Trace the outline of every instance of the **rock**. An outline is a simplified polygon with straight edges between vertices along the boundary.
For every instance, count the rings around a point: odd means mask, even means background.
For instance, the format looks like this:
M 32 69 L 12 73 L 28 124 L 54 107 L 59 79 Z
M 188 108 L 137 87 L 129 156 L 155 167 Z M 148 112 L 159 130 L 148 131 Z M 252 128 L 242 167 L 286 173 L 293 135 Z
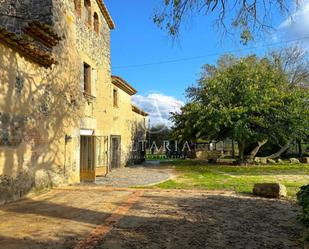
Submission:
M 294 158 L 290 158 L 289 161 L 290 163 L 299 164 L 300 162 L 298 159 Z
M 309 157 L 303 157 L 301 160 L 302 163 L 309 164 Z
M 278 160 L 277 158 L 277 163 L 282 164 L 285 162 L 283 160 L 279 158 Z
M 276 161 L 272 159 L 267 159 L 267 163 L 272 164 L 276 164 Z
M 205 160 L 207 157 L 207 152 L 205 151 L 197 151 L 196 154 L 196 158 L 199 160 Z
M 258 183 L 260 184 L 255 184 L 253 190 L 253 194 L 264 197 L 273 198 L 287 197 L 287 191 L 285 186 L 281 184 L 277 183 Z
M 261 157 L 255 157 L 254 161 L 257 163 L 262 164 L 267 164 L 267 158 Z

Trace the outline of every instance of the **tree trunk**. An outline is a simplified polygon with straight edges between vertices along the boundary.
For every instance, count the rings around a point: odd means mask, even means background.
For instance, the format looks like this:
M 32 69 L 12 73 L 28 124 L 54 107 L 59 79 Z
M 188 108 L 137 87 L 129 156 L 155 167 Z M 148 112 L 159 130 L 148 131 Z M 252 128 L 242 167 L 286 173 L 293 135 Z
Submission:
M 243 164 L 244 162 L 244 158 L 245 160 L 244 155 L 245 145 L 245 141 L 237 141 L 238 143 L 239 156 L 239 160 L 240 164 Z
M 232 157 L 235 158 L 235 148 L 234 141 L 232 138 Z
M 259 141 L 257 146 L 252 150 L 250 154 L 250 158 L 251 158 L 253 159 L 257 154 L 262 146 L 266 144 L 268 141 L 268 139 L 266 139 L 262 141 Z
M 302 143 L 301 139 L 297 139 L 298 147 L 298 156 L 301 157 L 302 157 L 303 153 L 302 148 Z
M 293 141 L 291 138 L 279 151 L 271 155 L 266 157 L 268 159 L 275 159 L 281 156 L 281 154 L 285 152 L 289 147 L 292 141 Z

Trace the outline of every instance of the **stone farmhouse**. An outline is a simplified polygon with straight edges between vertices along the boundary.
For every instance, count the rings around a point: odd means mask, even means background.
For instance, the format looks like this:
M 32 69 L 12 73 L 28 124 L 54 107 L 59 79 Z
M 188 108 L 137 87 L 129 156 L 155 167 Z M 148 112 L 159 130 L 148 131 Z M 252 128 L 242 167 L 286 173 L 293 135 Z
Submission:
M 25 1 L 9 0 L 0 0 L 0 203 L 22 197 L 34 188 L 43 188 L 55 185 L 78 183 L 82 181 L 95 181 L 96 177 L 104 175 L 110 170 L 141 160 L 143 156 L 139 142 L 145 138 L 148 114 L 131 104 L 131 97 L 138 92 L 121 77 L 111 75 L 110 32 L 116 27 L 103 1 L 99 0 L 29 0 Z

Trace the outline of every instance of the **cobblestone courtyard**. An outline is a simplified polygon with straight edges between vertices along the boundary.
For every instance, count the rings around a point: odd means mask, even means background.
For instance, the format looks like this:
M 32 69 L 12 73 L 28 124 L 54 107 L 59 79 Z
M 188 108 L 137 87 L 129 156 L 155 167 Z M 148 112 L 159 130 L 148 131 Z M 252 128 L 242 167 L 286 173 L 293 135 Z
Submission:
M 174 177 L 176 173 L 172 168 L 163 167 L 157 166 L 150 165 L 146 166 L 135 166 L 117 169 L 112 171 L 105 177 L 97 177 L 96 184 L 104 186 L 115 187 L 123 187 L 142 186 L 153 185 L 161 182 L 166 181 Z
M 296 219 L 301 210 L 289 202 L 236 195 L 231 192 L 218 192 L 183 190 L 130 189 L 110 188 L 102 186 L 77 186 L 52 190 L 46 194 L 0 207 L 0 248 L 9 249 L 84 249 L 155 248 L 199 248 L 297 248 L 302 248 L 300 240 L 303 228 Z

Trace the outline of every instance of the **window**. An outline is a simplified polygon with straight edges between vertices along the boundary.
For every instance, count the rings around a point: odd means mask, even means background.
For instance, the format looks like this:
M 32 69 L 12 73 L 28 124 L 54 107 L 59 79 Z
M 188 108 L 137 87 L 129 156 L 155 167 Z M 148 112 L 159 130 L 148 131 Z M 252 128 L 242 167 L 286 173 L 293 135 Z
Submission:
M 113 105 L 114 107 L 118 107 L 118 90 L 117 89 L 113 89 Z
M 84 92 L 90 95 L 91 95 L 91 68 L 88 64 L 84 63 Z
M 94 31 L 97 33 L 99 33 L 99 18 L 97 13 L 94 13 Z
M 79 17 L 80 15 L 81 17 L 81 0 L 74 0 L 74 2 L 75 10 Z
M 88 27 L 91 27 L 91 17 L 92 19 L 91 10 L 91 5 L 90 0 L 84 0 L 84 6 L 83 17 L 86 24 L 90 26 Z

